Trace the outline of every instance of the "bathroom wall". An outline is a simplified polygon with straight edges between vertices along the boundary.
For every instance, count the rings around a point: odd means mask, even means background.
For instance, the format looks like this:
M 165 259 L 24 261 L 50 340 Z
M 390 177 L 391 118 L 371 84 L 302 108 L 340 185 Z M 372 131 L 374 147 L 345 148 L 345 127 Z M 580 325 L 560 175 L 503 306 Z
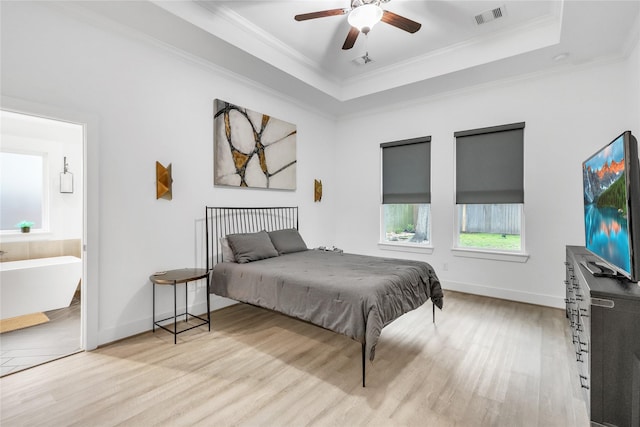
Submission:
M 30 233 L 21 233 L 18 229 L 2 231 L 0 235 L 0 262 L 71 255 L 81 258 L 82 217 L 83 213 L 82 201 L 83 191 L 82 167 L 83 149 L 83 129 L 81 125 L 11 112 L 1 111 L 2 127 L 1 134 L 2 150 L 21 153 L 33 153 L 44 154 L 46 181 L 48 185 L 44 194 L 46 201 L 43 206 L 46 215 L 41 229 L 32 229 Z M 65 158 L 73 177 L 73 193 L 60 193 L 60 174 L 64 169 Z M 10 179 L 4 175 L 1 179 Z
M 81 259 L 81 239 L 52 240 L 19 241 L 11 242 L 0 241 L 0 262 L 16 261 L 22 260 L 61 256 L 75 256 Z

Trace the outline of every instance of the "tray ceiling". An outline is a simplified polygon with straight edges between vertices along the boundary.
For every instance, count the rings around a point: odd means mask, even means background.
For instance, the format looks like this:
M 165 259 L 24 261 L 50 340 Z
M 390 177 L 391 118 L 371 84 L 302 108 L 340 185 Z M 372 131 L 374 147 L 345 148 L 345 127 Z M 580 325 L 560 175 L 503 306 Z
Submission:
M 382 22 L 376 24 L 367 37 L 360 34 L 352 50 L 342 50 L 341 46 L 350 27 L 346 15 L 326 17 L 300 22 L 294 20 L 294 15 L 322 10 L 350 7 L 349 0 L 299 1 L 246 1 L 185 1 L 71 2 L 72 6 L 110 19 L 160 41 L 334 114 L 344 113 L 380 102 L 396 102 L 418 96 L 425 96 L 519 75 L 624 56 L 638 40 L 640 1 L 545 1 L 422 1 L 392 0 L 381 4 L 382 8 L 421 23 L 421 29 L 413 35 Z M 475 16 L 499 7 L 503 16 L 479 25 Z M 365 65 L 355 63 L 366 51 L 374 61 Z

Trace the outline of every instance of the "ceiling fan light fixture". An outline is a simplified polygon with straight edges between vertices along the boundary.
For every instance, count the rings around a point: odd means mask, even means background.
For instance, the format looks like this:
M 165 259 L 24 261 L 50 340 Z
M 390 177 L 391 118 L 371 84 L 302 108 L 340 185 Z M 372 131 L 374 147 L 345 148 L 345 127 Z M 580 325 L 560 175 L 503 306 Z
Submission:
M 382 19 L 383 11 L 377 4 L 365 4 L 353 9 L 348 16 L 348 21 L 351 26 L 356 28 L 366 35 L 373 27 L 377 23 Z

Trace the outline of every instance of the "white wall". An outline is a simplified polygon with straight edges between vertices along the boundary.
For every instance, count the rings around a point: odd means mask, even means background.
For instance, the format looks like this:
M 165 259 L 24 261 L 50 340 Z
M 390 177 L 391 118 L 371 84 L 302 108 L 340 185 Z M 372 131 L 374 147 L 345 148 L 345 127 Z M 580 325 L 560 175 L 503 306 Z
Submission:
M 110 29 L 87 24 L 52 5 L 3 2 L 2 7 L 2 95 L 35 103 L 88 113 L 97 117 L 99 128 L 96 139 L 89 141 L 89 149 L 98 150 L 99 172 L 99 212 L 88 213 L 99 216 L 99 318 L 99 344 L 151 329 L 152 293 L 148 276 L 155 271 L 202 265 L 204 259 L 199 251 L 200 234 L 205 205 L 300 205 L 300 229 L 309 246 L 325 243 L 333 231 L 332 208 L 334 197 L 332 156 L 335 124 L 331 120 L 265 88 L 236 78 L 220 71 Z M 217 97 L 296 124 L 298 131 L 298 174 L 296 191 L 249 190 L 213 187 L 213 102 Z M 155 161 L 173 165 L 173 201 L 155 199 Z M 322 179 L 326 193 L 321 203 L 313 203 L 313 178 Z M 172 301 L 168 287 L 159 298 L 159 311 L 168 311 Z M 204 290 L 201 286 L 195 298 L 204 302 Z M 86 173 L 91 177 L 92 165 L 88 163 Z M 213 307 L 223 303 L 213 297 Z
M 631 103 L 631 112 L 636 119 L 636 123 L 633 129 L 631 129 L 636 135 L 640 135 L 640 56 L 640 29 L 637 29 L 635 44 L 631 52 L 628 62 L 627 80 L 630 82 L 630 88 L 629 92 Z M 640 26 L 640 14 L 638 17 L 638 26 Z
M 627 61 L 570 70 L 563 68 L 554 73 L 501 82 L 403 106 L 385 106 L 384 111 L 346 119 L 339 123 L 340 147 L 336 157 L 336 178 L 341 190 L 337 202 L 341 212 L 336 231 L 336 244 L 348 251 L 394 257 L 409 257 L 428 261 L 433 265 L 446 288 L 539 304 L 562 307 L 564 295 L 564 246 L 570 244 L 583 245 L 581 162 L 624 130 L 636 128 L 638 118 L 630 108 L 629 87 L 637 84 L 638 74 L 633 77 L 626 71 Z M 526 250 L 531 256 L 526 263 L 457 257 L 452 255 L 454 216 L 454 131 L 525 121 L 525 216 Z M 401 253 L 378 249 L 380 188 L 379 143 L 425 135 L 432 135 L 432 231 L 434 251 L 431 255 Z M 353 175 L 351 166 L 354 159 L 358 159 L 358 173 Z

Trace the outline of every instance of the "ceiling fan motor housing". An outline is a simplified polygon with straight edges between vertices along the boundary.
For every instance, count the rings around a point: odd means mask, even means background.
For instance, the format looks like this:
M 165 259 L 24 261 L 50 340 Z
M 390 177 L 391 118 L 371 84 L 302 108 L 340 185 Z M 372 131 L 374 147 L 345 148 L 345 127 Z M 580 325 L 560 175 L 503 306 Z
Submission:
M 370 31 L 372 27 L 382 19 L 383 13 L 382 9 L 376 4 L 368 3 L 353 9 L 348 16 L 348 21 L 351 26 L 356 28 L 366 35 Z

